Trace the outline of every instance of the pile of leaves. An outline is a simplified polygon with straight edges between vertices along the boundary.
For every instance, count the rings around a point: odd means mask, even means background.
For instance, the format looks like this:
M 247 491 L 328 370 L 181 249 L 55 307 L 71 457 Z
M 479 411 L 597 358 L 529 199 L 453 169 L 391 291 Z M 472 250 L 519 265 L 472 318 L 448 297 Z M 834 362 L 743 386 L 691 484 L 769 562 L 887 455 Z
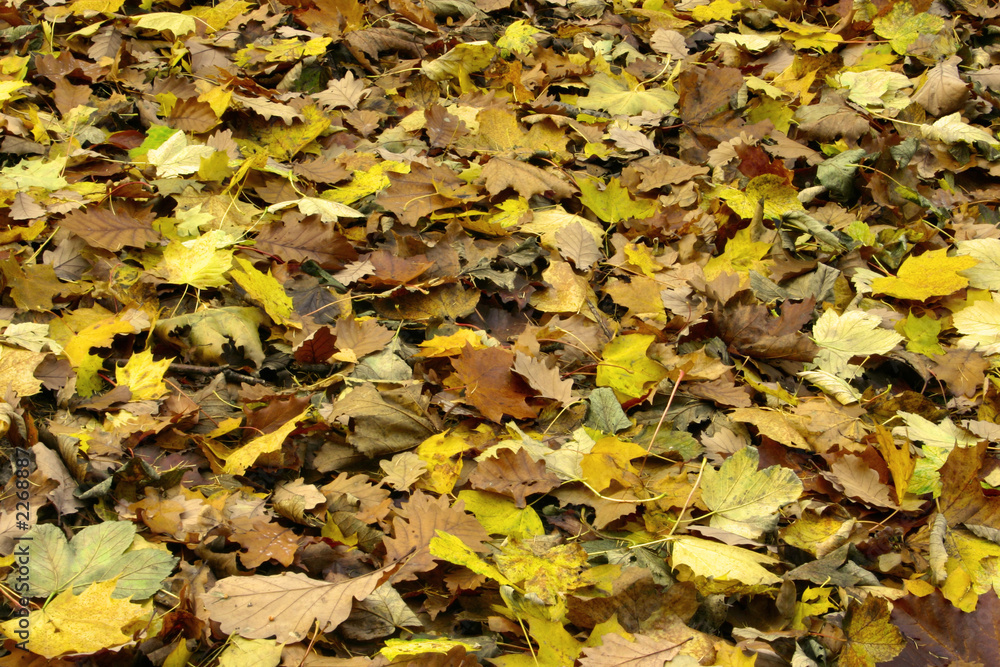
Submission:
M 1 568 L 3 664 L 348 666 L 869 665 L 1000 664 L 1000 467 L 988 444 L 1000 440 L 1000 185 L 998 9 L 981 0 L 843 0 L 833 4 L 764 0 L 238 0 L 198 5 L 179 0 L 16 0 L 0 5 L 0 296 Z

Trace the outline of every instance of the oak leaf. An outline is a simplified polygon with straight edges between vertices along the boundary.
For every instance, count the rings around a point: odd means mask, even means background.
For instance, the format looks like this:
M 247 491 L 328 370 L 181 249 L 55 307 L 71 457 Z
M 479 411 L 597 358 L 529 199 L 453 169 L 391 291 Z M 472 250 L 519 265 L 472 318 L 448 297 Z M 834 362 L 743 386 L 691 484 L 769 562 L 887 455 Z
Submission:
M 209 600 L 205 605 L 211 618 L 219 622 L 223 632 L 251 639 L 274 637 L 280 643 L 294 643 L 305 639 L 315 622 L 322 633 L 334 629 L 350 615 L 354 600 L 363 600 L 386 580 L 397 567 L 396 563 L 362 576 L 335 582 L 317 580 L 300 573 L 287 572 L 273 576 L 235 576 L 223 578 L 208 592 Z

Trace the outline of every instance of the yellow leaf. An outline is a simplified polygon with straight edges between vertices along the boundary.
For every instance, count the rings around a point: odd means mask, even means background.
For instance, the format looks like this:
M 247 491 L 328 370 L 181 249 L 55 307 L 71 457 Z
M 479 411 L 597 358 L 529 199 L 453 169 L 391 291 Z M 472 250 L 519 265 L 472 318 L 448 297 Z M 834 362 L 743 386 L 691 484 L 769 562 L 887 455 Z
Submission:
M 511 537 L 524 539 L 544 534 L 544 527 L 538 514 L 532 507 L 518 508 L 514 501 L 498 494 L 472 490 L 459 491 L 458 498 L 465 503 L 465 509 L 473 514 L 486 531 L 491 534 L 501 534 Z
M 590 284 L 586 277 L 577 275 L 569 263 L 562 261 L 554 261 L 542 272 L 542 279 L 549 286 L 532 294 L 528 303 L 542 312 L 567 313 L 583 312 L 584 316 L 593 319 L 593 317 L 585 306 L 588 300 L 597 303 L 596 297 Z
M 728 0 L 716 0 L 706 5 L 701 5 L 694 7 L 691 14 L 693 18 L 697 21 L 705 23 L 719 20 L 728 21 L 732 19 L 734 12 L 741 8 L 741 2 Z
M 71 13 L 78 16 L 92 12 L 97 13 L 109 14 L 114 14 L 118 12 L 124 4 L 124 0 L 77 0 L 68 7 Z
M 581 466 L 583 473 L 582 477 L 597 493 L 607 489 L 614 480 L 626 487 L 631 486 L 638 481 L 638 470 L 631 464 L 631 460 L 646 455 L 646 450 L 637 444 L 609 436 L 597 441 L 592 450 L 583 456 Z
M 225 0 L 212 6 L 199 6 L 186 10 L 183 14 L 194 17 L 204 22 L 213 32 L 222 28 L 232 19 L 242 15 L 252 6 L 250 3 L 239 0 Z
M 646 351 L 655 338 L 653 335 L 632 334 L 617 337 L 603 349 L 603 361 L 597 368 L 596 385 L 603 387 L 612 387 L 620 401 L 643 396 L 649 389 L 650 383 L 657 383 L 667 375 L 667 369 L 647 356 Z
M 501 552 L 495 556 L 495 561 L 501 573 L 514 583 L 523 582 L 522 587 L 526 594 L 533 593 L 546 604 L 554 604 L 565 594 L 589 584 L 582 575 L 587 565 L 587 554 L 577 542 L 545 548 L 544 543 L 510 541 L 505 544 Z
M 604 189 L 599 188 L 604 184 L 601 179 L 588 176 L 577 180 L 581 193 L 580 201 L 604 222 L 615 223 L 632 218 L 643 219 L 652 216 L 657 210 L 656 201 L 647 199 L 633 200 L 630 196 L 628 190 L 622 186 L 619 178 L 611 178 Z
M 160 398 L 167 393 L 167 387 L 163 381 L 163 377 L 174 358 L 167 358 L 160 361 L 154 361 L 152 353 L 147 350 L 131 355 L 125 366 L 116 368 L 116 380 L 119 385 L 124 384 L 131 390 L 132 400 L 151 400 Z
M 248 294 L 252 300 L 261 305 L 274 322 L 286 326 L 300 326 L 288 318 L 293 312 L 293 302 L 279 282 L 271 275 L 270 270 L 265 274 L 254 267 L 252 263 L 242 258 L 235 259 L 243 270 L 231 270 L 230 275 Z
M 450 493 L 461 472 L 463 465 L 461 457 L 456 460 L 452 458 L 470 448 L 470 444 L 463 438 L 456 435 L 448 435 L 448 431 L 429 437 L 417 447 L 415 452 L 427 466 L 427 473 L 418 483 L 418 487 L 442 494 Z
M 947 296 L 969 285 L 969 280 L 958 272 L 977 266 L 979 262 L 975 258 L 968 256 L 947 257 L 947 248 L 927 252 L 917 257 L 909 256 L 900 267 L 895 277 L 881 277 L 872 281 L 871 285 L 873 292 L 900 298 L 922 301 L 935 296 Z
M 408 165 L 389 160 L 377 163 L 367 170 L 355 170 L 348 185 L 331 189 L 323 193 L 326 199 L 345 204 L 350 204 L 369 195 L 374 194 L 389 186 L 391 183 L 386 173 L 409 173 L 410 169 Z M 361 154 L 362 157 L 370 154 Z
M 511 581 L 506 578 L 500 571 L 473 551 L 459 538 L 440 530 L 435 530 L 436 536 L 431 538 L 429 548 L 433 556 L 467 568 L 473 572 L 494 580 L 503 585 L 513 585 Z
M 485 332 L 463 328 L 448 336 L 438 335 L 419 344 L 422 349 L 418 352 L 416 356 L 431 358 L 459 356 L 467 344 L 473 349 L 482 349 L 489 346 L 486 342 L 490 339 Z
M 135 604 L 125 599 L 115 599 L 110 596 L 117 584 L 117 578 L 99 583 L 94 583 L 78 596 L 67 590 L 58 595 L 42 609 L 31 612 L 27 619 L 29 626 L 25 638 L 19 635 L 19 618 L 0 624 L 0 628 L 10 638 L 20 641 L 26 638 L 28 650 L 50 659 L 68 653 L 94 653 L 103 649 L 115 647 L 132 641 L 132 626 L 140 627 L 152 613 L 151 606 Z
M 751 231 L 748 227 L 740 230 L 727 242 L 724 252 L 720 255 L 712 257 L 703 269 L 706 280 L 711 281 L 723 273 L 731 273 L 747 275 L 750 270 L 765 272 L 763 258 L 772 249 L 769 243 L 751 240 Z
M 779 562 L 775 559 L 746 549 L 688 536 L 681 536 L 673 543 L 671 562 L 674 567 L 684 565 L 690 568 L 695 575 L 722 581 L 737 581 L 750 586 L 776 584 L 782 579 L 765 569 L 761 564 L 775 564 Z
M 0 385 L 13 391 L 18 398 L 31 396 L 41 391 L 41 383 L 34 375 L 34 370 L 46 355 L 42 353 L 30 351 L 4 345 L 0 345 Z
M 168 31 L 172 33 L 174 37 L 179 38 L 196 31 L 196 21 L 194 17 L 182 14 L 170 12 L 155 12 L 140 16 L 136 22 L 136 27 L 161 32 Z
M 242 475 L 249 467 L 255 463 L 258 457 L 264 454 L 278 451 L 287 437 L 296 427 L 296 422 L 304 420 L 308 413 L 309 407 L 274 431 L 256 438 L 225 457 L 224 473 L 229 474 Z
M 454 647 L 464 647 L 469 654 L 477 650 L 481 647 L 477 644 L 448 639 L 421 638 L 417 639 L 399 639 L 391 638 L 384 641 L 384 645 L 380 652 L 387 660 L 394 661 L 399 657 L 413 657 L 428 653 L 446 654 Z
M 64 353 L 77 373 L 77 392 L 82 396 L 90 396 L 102 386 L 97 374 L 103 364 L 103 358 L 89 353 L 92 347 L 108 347 L 116 334 L 136 333 L 137 330 L 133 324 L 121 318 L 113 317 L 97 322 L 82 329 L 67 341 L 64 348 Z
M 186 242 L 173 241 L 163 251 L 162 259 L 152 272 L 168 283 L 189 285 L 198 289 L 224 286 L 228 284 L 225 274 L 231 267 L 233 256 L 232 249 L 217 248 L 214 237 L 210 234 L 204 234 L 196 239 Z
M 764 199 L 764 214 L 767 219 L 778 219 L 783 215 L 792 211 L 805 211 L 804 207 L 798 199 L 798 192 L 781 177 L 774 174 L 763 174 L 750 180 L 745 190 L 741 191 L 734 188 L 725 188 L 718 194 L 729 206 L 735 212 L 743 218 L 752 220 L 760 200 Z

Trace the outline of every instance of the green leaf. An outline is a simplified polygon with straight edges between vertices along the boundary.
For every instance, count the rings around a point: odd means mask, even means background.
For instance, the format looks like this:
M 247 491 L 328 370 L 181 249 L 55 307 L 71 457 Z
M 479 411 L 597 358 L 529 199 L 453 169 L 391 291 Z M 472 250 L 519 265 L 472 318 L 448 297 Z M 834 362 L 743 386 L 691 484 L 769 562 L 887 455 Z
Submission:
M 133 523 L 125 521 L 106 521 L 83 529 L 68 542 L 62 531 L 52 524 L 38 524 L 25 534 L 23 543 L 27 544 L 30 566 L 28 570 L 29 598 L 44 598 L 65 590 L 80 593 L 93 583 L 107 581 L 119 577 L 112 597 L 144 599 L 150 597 L 158 590 L 163 579 L 170 574 L 177 560 L 168 552 L 154 548 L 130 550 L 137 532 Z M 19 573 L 15 570 L 8 579 L 9 585 L 14 586 Z
M 589 407 L 586 420 L 586 426 L 605 433 L 613 434 L 631 427 L 632 423 L 627 416 L 616 398 L 612 389 L 605 387 L 601 387 L 592 391 L 588 399 Z
M 744 447 L 727 459 L 718 470 L 705 468 L 702 489 L 702 498 L 707 507 L 714 512 L 709 525 L 753 539 L 757 539 L 765 532 L 776 528 L 779 508 L 798 499 L 803 489 L 802 483 L 791 469 L 773 465 L 763 470 L 758 470 L 759 454 L 755 448 Z
M 532 507 L 518 508 L 514 501 L 498 494 L 472 490 L 463 490 L 458 493 L 458 499 L 464 501 L 466 510 L 472 513 L 488 533 L 524 539 L 544 534 L 544 527 L 538 514 Z

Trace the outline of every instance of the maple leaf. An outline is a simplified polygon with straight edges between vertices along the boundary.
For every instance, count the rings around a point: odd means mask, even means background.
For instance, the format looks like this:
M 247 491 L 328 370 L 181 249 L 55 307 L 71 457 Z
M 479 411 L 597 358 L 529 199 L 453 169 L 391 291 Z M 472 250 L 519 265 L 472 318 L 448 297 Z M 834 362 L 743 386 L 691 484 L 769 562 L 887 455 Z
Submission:
M 681 644 L 665 640 L 659 640 L 643 635 L 636 635 L 630 640 L 615 634 L 608 634 L 603 639 L 603 643 L 597 647 L 585 648 L 580 659 L 580 667 L 605 667 L 610 665 L 636 667 L 660 667 L 666 662 L 671 662 L 679 653 Z
M 350 615 L 353 601 L 363 599 L 384 582 L 398 566 L 394 564 L 361 576 L 337 582 L 330 582 L 313 579 L 300 573 L 284 573 L 272 576 L 254 575 L 247 577 L 234 576 L 220 579 L 208 593 L 210 598 L 206 604 L 210 617 L 218 621 L 224 632 L 254 639 L 273 637 L 284 644 L 303 640 L 315 623 L 322 632 L 334 629 Z
M 394 581 L 403 581 L 416 578 L 418 573 L 433 569 L 436 565 L 429 549 L 430 542 L 436 531 L 442 531 L 457 537 L 470 549 L 477 552 L 487 551 L 484 543 L 490 538 L 480 524 L 471 516 L 464 512 L 464 504 L 460 500 L 450 507 L 445 497 L 434 498 L 422 492 L 417 492 L 411 496 L 405 507 L 405 512 L 393 520 L 394 536 L 385 540 L 387 557 L 394 561 L 404 559 L 405 563 L 394 576 Z
M 603 363 L 597 367 L 597 385 L 611 387 L 619 397 L 636 398 L 643 396 L 648 390 L 648 383 L 658 382 L 668 374 L 663 366 L 646 356 L 646 351 L 655 338 L 651 335 L 631 334 L 616 338 L 604 348 L 602 355 Z
M 31 652 L 50 658 L 69 653 L 85 654 L 119 646 L 132 641 L 133 632 L 148 624 L 152 614 L 151 605 L 138 605 L 122 599 L 112 599 L 111 594 L 117 582 L 113 579 L 102 583 L 90 583 L 79 596 L 68 589 L 56 596 L 42 609 L 33 611 L 27 616 L 28 631 L 22 636 L 18 619 L 3 622 L 0 627 L 7 636 L 18 641 L 24 641 Z
M 524 508 L 526 504 L 526 496 L 535 493 L 546 493 L 560 484 L 559 478 L 546 470 L 545 460 L 534 460 L 525 449 L 514 450 L 508 449 L 501 449 L 492 457 L 481 460 L 469 479 L 474 488 L 492 491 L 513 498 L 518 508 Z
M 500 422 L 504 414 L 517 418 L 533 418 L 537 414 L 536 410 L 524 401 L 529 396 L 521 387 L 521 381 L 510 371 L 514 361 L 514 354 L 501 348 L 486 348 L 477 350 L 467 343 L 461 355 L 453 360 L 453 365 L 461 381 L 465 386 L 465 397 L 468 402 L 480 409 L 484 416 L 496 422 Z
M 844 667 L 873 667 L 876 663 L 890 660 L 898 655 L 905 647 L 905 639 L 898 629 L 890 623 L 889 610 L 886 601 L 870 595 L 863 603 L 856 603 L 849 608 L 845 616 L 843 626 L 847 642 L 840 656 L 838 664 Z

